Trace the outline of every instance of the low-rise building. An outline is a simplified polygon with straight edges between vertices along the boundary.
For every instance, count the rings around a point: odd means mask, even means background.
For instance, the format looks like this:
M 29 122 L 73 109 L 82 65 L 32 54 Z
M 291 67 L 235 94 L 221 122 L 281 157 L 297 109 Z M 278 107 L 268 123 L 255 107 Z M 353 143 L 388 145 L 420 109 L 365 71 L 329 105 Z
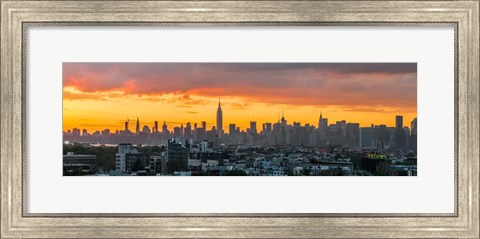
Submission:
M 63 168 L 64 174 L 71 174 L 75 173 L 80 174 L 93 174 L 96 164 L 96 156 L 94 155 L 90 155 L 74 154 L 73 152 L 69 152 L 65 155 L 63 155 Z

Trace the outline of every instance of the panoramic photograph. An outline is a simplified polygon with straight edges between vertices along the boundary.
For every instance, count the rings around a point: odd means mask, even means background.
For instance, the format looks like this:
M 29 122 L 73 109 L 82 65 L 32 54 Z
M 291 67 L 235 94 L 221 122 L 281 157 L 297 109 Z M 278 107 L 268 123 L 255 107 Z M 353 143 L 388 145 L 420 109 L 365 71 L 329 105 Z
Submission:
M 205 63 L 63 62 L 63 176 L 417 176 L 417 63 Z

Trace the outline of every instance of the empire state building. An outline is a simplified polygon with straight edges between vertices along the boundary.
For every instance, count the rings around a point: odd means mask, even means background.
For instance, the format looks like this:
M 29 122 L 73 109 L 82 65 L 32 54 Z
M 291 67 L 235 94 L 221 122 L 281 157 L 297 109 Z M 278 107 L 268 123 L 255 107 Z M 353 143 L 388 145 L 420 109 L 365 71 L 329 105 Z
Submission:
M 220 101 L 220 97 L 219 99 L 217 112 L 216 119 L 216 127 L 218 134 L 219 137 L 221 137 L 223 133 L 223 116 Z

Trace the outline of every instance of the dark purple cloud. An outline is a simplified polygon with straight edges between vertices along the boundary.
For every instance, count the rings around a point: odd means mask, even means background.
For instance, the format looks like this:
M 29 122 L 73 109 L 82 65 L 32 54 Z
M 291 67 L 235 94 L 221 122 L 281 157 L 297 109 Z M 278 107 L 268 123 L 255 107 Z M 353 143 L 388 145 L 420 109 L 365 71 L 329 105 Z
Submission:
M 64 86 L 71 86 L 83 92 L 89 93 L 115 91 L 121 91 L 128 95 L 140 95 L 160 96 L 164 94 L 177 94 L 179 99 L 191 104 L 202 104 L 189 97 L 192 95 L 229 97 L 227 96 L 243 97 L 252 101 L 276 104 L 315 105 L 373 105 L 411 107 L 416 107 L 417 87 L 417 68 L 416 63 L 63 63 L 63 80 Z M 88 99 L 89 95 L 68 93 L 65 99 Z

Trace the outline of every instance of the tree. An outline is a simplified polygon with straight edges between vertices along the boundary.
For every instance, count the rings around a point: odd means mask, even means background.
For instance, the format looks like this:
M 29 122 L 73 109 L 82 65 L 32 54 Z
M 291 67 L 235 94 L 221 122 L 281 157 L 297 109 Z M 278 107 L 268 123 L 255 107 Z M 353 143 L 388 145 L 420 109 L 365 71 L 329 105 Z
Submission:
M 358 169 L 362 169 L 362 157 L 359 155 L 355 155 L 353 156 L 352 157 L 352 161 L 354 168 L 358 170 Z

